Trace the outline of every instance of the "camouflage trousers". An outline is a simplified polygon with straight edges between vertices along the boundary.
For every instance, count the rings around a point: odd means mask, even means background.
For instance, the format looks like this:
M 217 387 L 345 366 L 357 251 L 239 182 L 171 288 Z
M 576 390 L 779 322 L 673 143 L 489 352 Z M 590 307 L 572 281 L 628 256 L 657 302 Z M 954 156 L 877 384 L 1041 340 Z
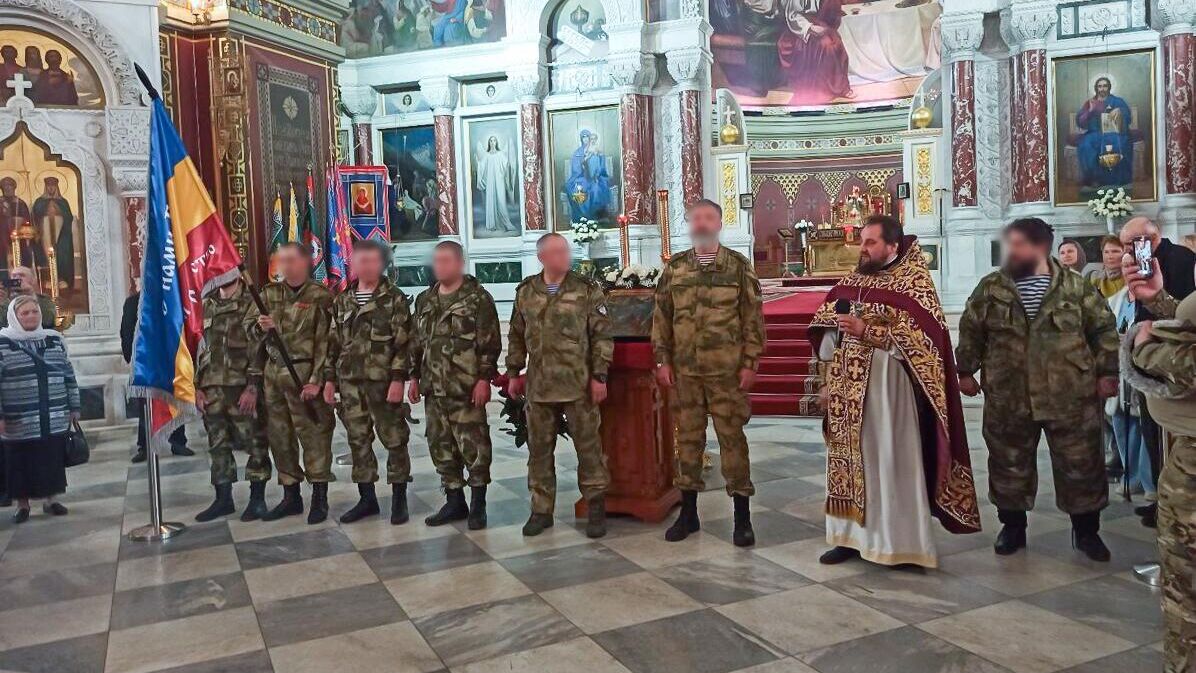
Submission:
M 244 450 L 248 453 L 244 476 L 251 481 L 266 481 L 272 476 L 264 409 L 253 416 L 242 415 L 236 405 L 245 386 L 209 386 L 202 389 L 206 399 L 203 417 L 203 422 L 208 435 L 211 466 L 211 483 L 215 485 L 230 484 L 237 481 L 237 469 L 233 451 Z
M 678 470 L 673 482 L 676 487 L 683 490 L 703 491 L 705 485 L 702 476 L 708 416 L 712 418 L 720 449 L 721 469 L 728 495 L 753 496 L 755 490 L 750 478 L 749 450 L 743 427 L 751 417 L 750 406 L 746 392 L 740 390 L 737 373 L 719 376 L 677 376 L 670 403 L 675 428 Z
M 304 403 L 286 371 L 270 364 L 265 375 L 265 397 L 270 450 L 282 485 L 291 485 L 306 480 L 310 482 L 328 482 L 336 480 L 331 471 L 332 457 L 331 443 L 335 422 L 332 408 L 319 399 Z
M 492 447 L 486 413 L 486 409 L 474 406 L 468 397 L 460 398 L 428 395 L 425 399 L 426 435 L 430 456 L 446 490 L 462 489 L 467 483 L 462 473 L 468 470 L 468 485 L 473 486 L 484 486 L 490 483 L 490 468 L 492 457 Z
M 1175 440 L 1159 479 L 1157 525 L 1162 573 L 1162 609 L 1164 620 L 1164 673 L 1196 673 L 1196 437 L 1178 436 Z
M 566 419 L 578 460 L 578 484 L 582 497 L 588 500 L 606 493 L 610 479 L 601 442 L 601 416 L 599 407 L 586 398 L 573 401 L 556 403 L 527 401 L 528 442 L 528 485 L 531 496 L 531 511 L 538 514 L 550 514 L 554 513 L 557 483 L 554 457 L 560 418 Z
M 1101 435 L 1102 409 L 1094 398 L 1090 404 L 1086 404 L 1072 417 L 1039 421 L 1034 420 L 1027 409 L 1012 409 L 986 400 L 983 416 L 983 435 L 988 451 L 990 500 L 999 509 L 1025 512 L 1033 509 L 1037 492 L 1037 449 L 1041 435 L 1045 433 L 1051 461 L 1058 510 L 1071 514 L 1083 514 L 1102 510 L 1108 505 L 1108 490 Z
M 378 481 L 378 463 L 373 448 L 375 431 L 388 453 L 387 464 L 387 482 L 391 484 L 411 482 L 411 464 L 408 446 L 410 434 L 407 418 L 410 407 L 405 403 L 393 404 L 386 401 L 389 381 L 341 381 L 339 385 L 340 399 L 338 413 L 345 428 L 352 458 L 352 480 L 356 483 L 372 483 Z

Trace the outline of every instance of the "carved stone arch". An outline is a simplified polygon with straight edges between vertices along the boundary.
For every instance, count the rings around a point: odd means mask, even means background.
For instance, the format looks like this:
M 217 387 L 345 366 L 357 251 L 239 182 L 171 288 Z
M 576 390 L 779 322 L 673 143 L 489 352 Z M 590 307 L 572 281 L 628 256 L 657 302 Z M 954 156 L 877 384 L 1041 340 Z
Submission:
M 554 10 L 569 0 L 512 0 L 508 6 L 517 6 L 518 10 L 509 12 L 512 19 L 508 23 L 508 34 L 512 37 L 521 36 L 525 38 L 534 38 L 540 36 L 547 36 L 549 21 Z M 642 23 L 646 21 L 641 0 L 600 0 L 606 15 L 608 30 Z
M 0 5 L 0 22 L 14 21 L 19 24 L 48 29 L 53 34 L 68 32 L 72 46 L 88 59 L 102 84 L 108 106 L 142 106 L 142 89 L 131 59 L 115 37 L 94 15 L 70 0 L 4 0 Z

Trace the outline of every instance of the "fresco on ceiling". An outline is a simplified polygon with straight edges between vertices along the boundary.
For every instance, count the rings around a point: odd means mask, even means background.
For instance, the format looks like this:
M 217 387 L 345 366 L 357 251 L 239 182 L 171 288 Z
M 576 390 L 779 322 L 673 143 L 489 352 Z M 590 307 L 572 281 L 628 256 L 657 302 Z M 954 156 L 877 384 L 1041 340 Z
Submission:
M 341 42 L 348 58 L 359 58 L 496 41 L 505 35 L 505 9 L 503 0 L 351 0 L 350 13 L 341 28 Z

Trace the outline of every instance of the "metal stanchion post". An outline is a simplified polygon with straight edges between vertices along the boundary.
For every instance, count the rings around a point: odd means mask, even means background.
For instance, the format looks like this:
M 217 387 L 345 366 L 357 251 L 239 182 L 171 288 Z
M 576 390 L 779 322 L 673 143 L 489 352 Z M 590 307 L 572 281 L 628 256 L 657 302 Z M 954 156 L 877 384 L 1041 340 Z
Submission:
M 142 438 L 147 449 L 147 466 L 151 522 L 147 525 L 136 528 L 128 534 L 130 540 L 141 542 L 153 542 L 164 541 L 185 531 L 186 527 L 182 523 L 162 521 L 162 514 L 159 458 L 156 450 L 150 447 L 149 437 L 150 419 L 150 400 L 143 400 L 142 411 L 144 418 L 144 434 Z
M 1159 562 L 1145 562 L 1137 564 L 1133 567 L 1133 574 L 1136 579 L 1152 587 L 1157 587 L 1161 586 L 1161 566 Z M 1166 462 L 1169 446 L 1169 438 L 1166 431 L 1160 427 L 1160 456 L 1159 463 L 1161 472 L 1162 467 Z

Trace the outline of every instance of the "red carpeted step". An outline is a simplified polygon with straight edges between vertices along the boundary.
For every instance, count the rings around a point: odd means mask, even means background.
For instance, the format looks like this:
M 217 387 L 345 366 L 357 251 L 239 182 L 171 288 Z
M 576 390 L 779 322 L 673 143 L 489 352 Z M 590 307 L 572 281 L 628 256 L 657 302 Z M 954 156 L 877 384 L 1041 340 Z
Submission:
M 753 415 L 764 416 L 792 416 L 815 417 L 822 416 L 816 405 L 816 396 L 810 395 L 773 395 L 752 393 L 750 397 L 751 407 Z
M 778 340 L 768 339 L 765 344 L 765 348 L 764 355 L 770 357 L 798 357 L 807 358 L 812 357 L 812 349 L 811 345 L 808 341 L 796 340 Z
M 770 340 L 806 340 L 809 327 L 807 324 L 785 324 L 766 324 L 766 338 Z
M 790 357 L 762 357 L 759 362 L 758 373 L 762 375 L 807 375 L 813 372 L 810 358 Z
M 790 375 L 758 375 L 752 388 L 751 394 L 809 394 L 814 392 L 813 377 L 807 375 L 794 374 Z

